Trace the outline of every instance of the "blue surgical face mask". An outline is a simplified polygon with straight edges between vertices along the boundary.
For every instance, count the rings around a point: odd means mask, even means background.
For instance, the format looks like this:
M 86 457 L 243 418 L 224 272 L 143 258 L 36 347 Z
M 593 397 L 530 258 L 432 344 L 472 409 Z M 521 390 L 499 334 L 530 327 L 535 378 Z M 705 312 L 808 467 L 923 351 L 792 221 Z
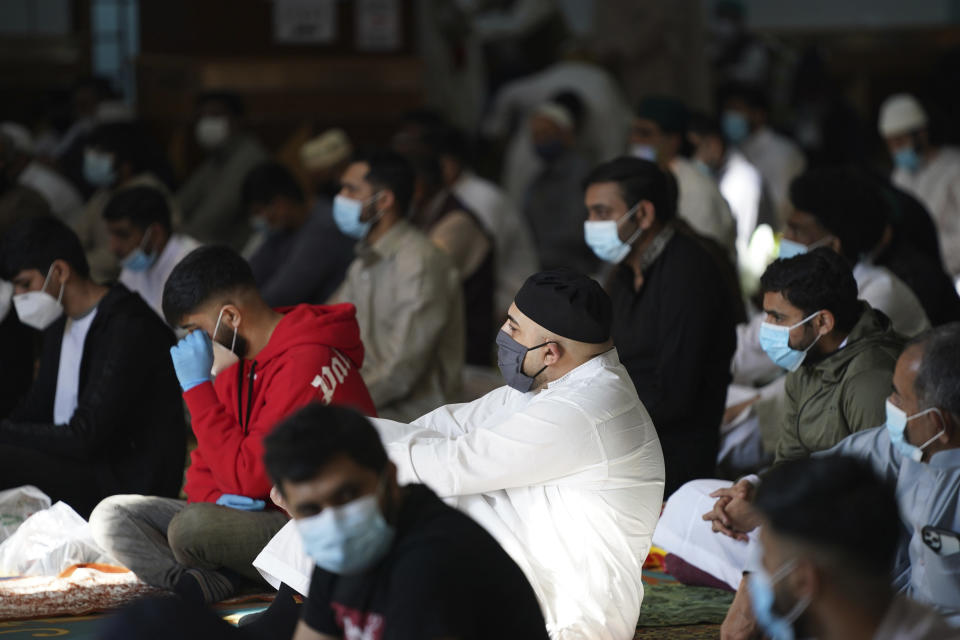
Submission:
M 809 245 L 805 245 L 782 237 L 780 241 L 778 259 L 788 259 L 803 254 L 828 243 L 835 236 L 829 235 Z
M 84 178 L 91 186 L 99 188 L 105 188 L 111 186 L 116 180 L 116 175 L 113 164 L 113 158 L 112 154 L 103 153 L 94 149 L 86 149 L 84 154 L 83 167 L 83 172 Z
M 730 142 L 734 144 L 738 144 L 747 138 L 750 133 L 750 126 L 746 117 L 738 111 L 732 111 L 728 110 L 723 113 L 721 121 L 721 127 L 725 138 Z
M 645 144 L 633 144 L 630 150 L 630 154 L 634 157 L 650 161 L 655 162 L 657 157 L 657 153 L 655 147 Z
M 886 427 L 891 441 L 903 456 L 916 462 L 921 462 L 924 450 L 945 432 L 945 428 L 920 446 L 913 445 L 907 440 L 906 433 L 907 422 L 932 412 L 939 413 L 939 409 L 933 407 L 909 416 L 887 398 L 886 405 Z
M 893 161 L 895 166 L 906 170 L 910 172 L 916 172 L 920 165 L 921 161 L 920 156 L 912 146 L 899 148 L 893 155 Z
M 149 254 L 145 252 L 143 248 L 151 234 L 153 227 L 147 229 L 139 246 L 124 258 L 121 262 L 121 268 L 136 272 L 144 272 L 150 269 L 155 263 L 158 256 L 156 251 Z
M 820 335 L 805 349 L 801 350 L 792 349 L 789 345 L 789 335 L 791 330 L 808 322 L 822 312 L 818 311 L 791 326 L 781 326 L 766 322 L 762 323 L 759 335 L 760 344 L 762 348 L 775 364 L 791 372 L 796 371 L 800 366 L 805 358 L 808 351 L 819 341 Z
M 355 200 L 338 194 L 334 199 L 333 208 L 333 215 L 334 221 L 338 228 L 343 234 L 356 240 L 364 239 L 373 225 L 383 214 L 382 210 L 365 222 L 361 220 L 364 206 L 377 199 L 380 193 L 376 193 L 366 201 Z
M 318 515 L 295 520 L 306 554 L 321 568 L 337 575 L 352 575 L 364 572 L 377 564 L 388 552 L 395 537 L 395 529 L 387 523 L 380 508 L 377 494 L 365 496 L 338 507 L 326 507 Z
M 810 604 L 810 598 L 802 598 L 784 617 L 774 612 L 775 598 L 774 585 L 792 572 L 795 567 L 795 561 L 790 561 L 782 566 L 772 577 L 762 568 L 749 574 L 748 583 L 751 606 L 758 624 L 766 636 L 772 640 L 794 640 L 795 636 L 793 625 Z
M 600 259 L 613 264 L 619 264 L 629 254 L 633 244 L 643 231 L 639 227 L 626 242 L 619 239 L 619 227 L 634 215 L 639 208 L 640 202 L 639 202 L 617 221 L 608 220 L 602 221 L 584 221 L 584 234 L 585 242 Z
M 505 331 L 501 330 L 496 339 L 498 347 L 498 365 L 507 385 L 523 393 L 529 392 L 534 383 L 535 378 L 547 368 L 546 364 L 536 373 L 532 377 L 523 373 L 523 364 L 526 354 L 530 351 L 538 349 L 550 344 L 550 341 L 531 347 L 527 347 L 521 344 L 508 335 Z

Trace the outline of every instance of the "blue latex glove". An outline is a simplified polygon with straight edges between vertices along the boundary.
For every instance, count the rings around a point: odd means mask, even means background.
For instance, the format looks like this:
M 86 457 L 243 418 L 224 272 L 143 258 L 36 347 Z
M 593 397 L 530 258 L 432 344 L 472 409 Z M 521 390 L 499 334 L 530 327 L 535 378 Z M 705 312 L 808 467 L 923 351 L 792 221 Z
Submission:
M 223 494 L 217 499 L 216 504 L 227 507 L 245 511 L 259 511 L 264 510 L 266 504 L 264 500 L 256 500 L 245 496 L 232 494 Z
M 171 356 L 177 377 L 184 392 L 211 379 L 211 369 L 213 365 L 213 352 L 211 340 L 204 331 L 198 329 L 191 332 L 170 349 Z

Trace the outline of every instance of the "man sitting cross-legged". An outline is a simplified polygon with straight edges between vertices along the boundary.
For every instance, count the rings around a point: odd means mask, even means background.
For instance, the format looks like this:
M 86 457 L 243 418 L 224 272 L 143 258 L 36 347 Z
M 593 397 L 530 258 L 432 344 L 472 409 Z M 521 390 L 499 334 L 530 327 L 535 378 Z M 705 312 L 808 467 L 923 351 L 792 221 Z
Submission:
M 611 302 L 597 282 L 567 269 L 532 275 L 517 294 L 497 340 L 500 368 L 508 384 L 471 403 L 443 406 L 408 425 L 380 419 L 375 422 L 401 480 L 425 484 L 483 525 L 523 570 L 538 597 L 552 639 L 628 640 L 634 637 L 642 596 L 641 569 L 661 507 L 664 481 L 663 454 L 652 423 L 610 339 Z M 303 554 L 291 526 L 274 538 L 254 564 L 264 572 L 304 591 L 313 564 Z
M 163 310 L 169 324 L 191 332 L 170 351 L 197 440 L 184 486 L 187 501 L 137 495 L 116 495 L 101 502 L 90 517 L 95 540 L 150 585 L 172 589 L 189 598 L 213 603 L 231 595 L 245 578 L 259 580 L 250 563 L 258 551 L 286 523 L 286 515 L 265 505 L 272 485 L 262 464 L 262 439 L 279 421 L 301 406 L 314 401 L 350 405 L 372 415 L 375 411 L 359 371 L 364 353 L 352 305 L 304 306 L 273 310 L 261 298 L 247 262 L 229 248 L 212 246 L 195 249 L 171 272 L 164 289 Z

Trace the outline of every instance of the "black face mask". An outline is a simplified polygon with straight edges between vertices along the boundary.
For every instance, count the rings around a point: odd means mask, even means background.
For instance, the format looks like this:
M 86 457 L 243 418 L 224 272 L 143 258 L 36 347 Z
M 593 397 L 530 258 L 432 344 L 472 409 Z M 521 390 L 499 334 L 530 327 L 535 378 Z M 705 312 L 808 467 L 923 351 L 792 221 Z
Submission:
M 536 377 L 546 369 L 546 364 L 536 373 L 532 376 L 525 375 L 522 368 L 525 357 L 528 352 L 546 346 L 550 341 L 531 347 L 526 347 L 515 340 L 501 329 L 496 339 L 498 347 L 498 365 L 507 385 L 523 393 L 530 391 Z

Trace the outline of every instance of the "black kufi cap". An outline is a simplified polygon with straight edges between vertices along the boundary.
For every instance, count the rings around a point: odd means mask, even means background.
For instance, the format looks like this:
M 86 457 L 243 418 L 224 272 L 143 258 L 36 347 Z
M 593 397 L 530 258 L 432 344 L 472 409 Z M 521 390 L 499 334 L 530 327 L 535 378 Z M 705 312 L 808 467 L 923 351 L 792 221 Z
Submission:
M 594 344 L 606 342 L 610 337 L 612 318 L 612 304 L 608 295 L 596 281 L 578 272 L 568 269 L 557 269 L 537 273 L 528 278 L 515 297 L 515 303 L 518 309 L 532 320 L 554 334 L 575 341 Z

